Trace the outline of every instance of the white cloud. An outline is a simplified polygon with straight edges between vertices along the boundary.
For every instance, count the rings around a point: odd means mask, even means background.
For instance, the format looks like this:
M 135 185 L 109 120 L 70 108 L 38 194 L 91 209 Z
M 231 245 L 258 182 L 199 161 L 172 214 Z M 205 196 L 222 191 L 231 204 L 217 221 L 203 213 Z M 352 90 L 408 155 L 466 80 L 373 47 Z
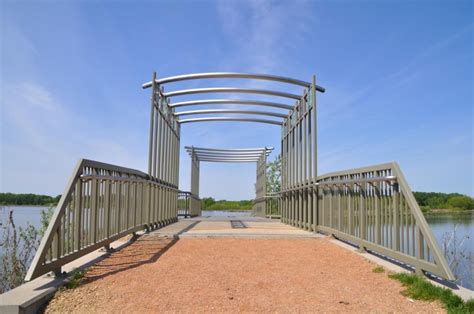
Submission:
M 137 158 L 135 152 L 133 141 L 118 134 L 114 136 L 108 132 L 100 131 L 94 127 L 93 122 L 77 113 L 70 110 L 70 104 L 65 104 L 42 85 L 31 82 L 10 86 L 5 86 L 1 101 L 3 114 L 2 118 L 2 160 L 1 169 L 2 191 L 43 193 L 53 195 L 61 193 L 69 177 L 75 162 L 81 158 L 87 158 L 134 168 L 143 168 L 145 163 L 144 159 Z
M 284 61 L 295 50 L 300 49 L 304 36 L 308 33 L 313 17 L 308 7 L 310 2 L 293 1 L 289 2 L 253 1 L 219 1 L 217 8 L 222 27 L 228 38 L 234 46 L 231 58 L 224 60 L 226 64 L 236 67 L 243 67 L 249 71 L 265 73 L 276 73 L 288 70 Z

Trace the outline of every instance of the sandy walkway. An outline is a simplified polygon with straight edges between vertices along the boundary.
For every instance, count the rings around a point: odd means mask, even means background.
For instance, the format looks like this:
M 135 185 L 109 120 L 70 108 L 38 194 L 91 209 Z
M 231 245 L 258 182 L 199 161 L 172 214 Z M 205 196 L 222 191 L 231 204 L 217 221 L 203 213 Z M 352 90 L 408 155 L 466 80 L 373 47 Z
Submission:
M 198 239 L 188 238 L 175 241 L 153 237 L 143 237 L 135 243 L 106 259 L 90 269 L 83 284 L 79 288 L 58 293 L 47 308 L 47 312 L 76 312 L 85 313 L 98 312 L 119 313 L 142 312 L 329 312 L 444 312 L 439 304 L 411 300 L 400 295 L 401 285 L 384 274 L 373 273 L 374 264 L 355 254 L 330 243 L 325 239 L 243 239 L 221 238 Z

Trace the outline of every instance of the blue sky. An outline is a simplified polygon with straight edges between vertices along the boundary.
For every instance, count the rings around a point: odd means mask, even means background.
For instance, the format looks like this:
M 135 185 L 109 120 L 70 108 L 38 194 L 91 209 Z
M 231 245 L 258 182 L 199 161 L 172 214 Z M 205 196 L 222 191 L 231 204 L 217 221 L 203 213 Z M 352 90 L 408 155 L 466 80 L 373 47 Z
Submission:
M 149 90 L 141 90 L 141 83 L 150 80 L 153 70 L 161 77 L 187 73 L 225 71 L 270 73 L 308 80 L 316 73 L 318 84 L 326 87 L 327 93 L 318 95 L 319 174 L 395 160 L 399 163 L 413 189 L 423 191 L 457 192 L 474 195 L 473 117 L 473 51 L 474 13 L 472 1 L 218 1 L 0 1 L 1 33 L 0 112 L 0 192 L 29 192 L 55 195 L 62 192 L 78 158 L 88 158 L 139 169 L 146 171 L 149 103 Z M 279 150 L 280 131 L 277 126 L 234 122 L 230 123 L 214 122 L 183 125 L 181 145 L 236 148 L 274 146 Z M 203 164 L 201 174 L 201 196 L 231 199 L 253 198 L 254 194 L 255 164 Z M 181 152 L 180 187 L 189 190 L 189 157 Z M 181 87 L 196 87 L 196 83 L 188 82 L 170 86 L 170 90 Z M 209 80 L 207 86 L 226 86 L 228 82 Z M 257 87 L 281 88 L 281 85 L 256 83 Z

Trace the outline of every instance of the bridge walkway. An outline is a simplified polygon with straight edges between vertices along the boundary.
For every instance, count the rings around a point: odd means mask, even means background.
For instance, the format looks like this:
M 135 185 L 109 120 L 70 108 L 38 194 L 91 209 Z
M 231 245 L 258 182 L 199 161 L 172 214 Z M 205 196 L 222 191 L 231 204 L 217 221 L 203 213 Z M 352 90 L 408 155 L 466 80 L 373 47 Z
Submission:
M 136 241 L 97 263 L 88 270 L 80 286 L 71 290 L 63 290 L 57 293 L 46 308 L 46 313 L 56 313 L 177 312 L 207 313 L 212 312 L 398 312 L 418 312 L 443 313 L 440 304 L 410 300 L 399 293 L 402 289 L 401 285 L 384 274 L 373 273 L 375 264 L 353 252 L 336 245 L 327 237 L 300 230 L 283 224 L 276 220 L 248 217 L 196 217 L 179 221 L 156 231 L 141 236 Z
M 278 220 L 256 217 L 245 217 L 232 215 L 232 213 L 222 217 L 208 216 L 204 215 L 199 217 L 180 219 L 178 222 L 152 232 L 151 234 L 161 236 L 173 236 L 181 238 L 186 237 L 241 237 L 264 238 L 315 238 L 322 237 L 322 235 L 313 233 L 296 228 L 282 223 Z

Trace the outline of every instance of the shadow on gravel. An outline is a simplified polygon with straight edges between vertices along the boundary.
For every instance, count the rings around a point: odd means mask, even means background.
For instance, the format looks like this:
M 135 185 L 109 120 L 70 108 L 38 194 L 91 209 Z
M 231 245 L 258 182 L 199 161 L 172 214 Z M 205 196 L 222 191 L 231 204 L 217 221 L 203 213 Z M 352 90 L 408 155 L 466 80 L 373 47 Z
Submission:
M 162 238 L 150 236 L 146 236 L 139 239 L 135 242 L 122 250 L 113 253 L 108 257 L 97 263 L 88 270 L 82 282 L 84 284 L 90 283 L 107 276 L 129 270 L 145 264 L 154 263 L 179 240 L 175 238 Z

